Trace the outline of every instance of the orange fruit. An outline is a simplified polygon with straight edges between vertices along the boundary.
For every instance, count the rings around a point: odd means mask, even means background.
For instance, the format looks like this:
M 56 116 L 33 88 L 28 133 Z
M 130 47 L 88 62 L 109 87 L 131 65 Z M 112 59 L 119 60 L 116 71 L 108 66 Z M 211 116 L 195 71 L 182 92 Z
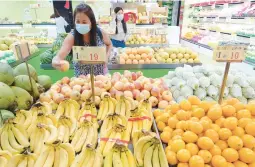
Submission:
M 233 163 L 235 167 L 247 167 L 249 166 L 245 163 L 241 161 L 236 161 Z
M 252 119 L 250 118 L 242 118 L 238 120 L 238 126 L 244 128 L 245 128 L 245 127 L 248 123 L 252 122 Z
M 241 138 L 237 136 L 230 136 L 228 139 L 228 146 L 236 150 L 238 150 L 242 148 L 243 146 L 243 142 Z
M 227 166 L 225 167 L 235 167 L 232 163 L 228 162 L 227 161 Z
M 193 155 L 189 160 L 189 167 L 204 167 L 204 162 L 203 158 L 197 155 Z
M 187 144 L 186 144 L 185 148 L 189 151 L 192 156 L 197 154 L 199 150 L 197 145 L 193 143 L 189 143 Z
M 251 149 L 247 148 L 241 148 L 239 151 L 239 159 L 243 162 L 247 163 L 251 163 L 255 162 L 255 154 Z
M 182 136 L 178 135 L 174 135 L 176 136 L 172 137 L 172 140 L 181 139 L 182 139 Z
M 155 109 L 157 110 L 154 110 L 153 114 L 155 118 L 156 118 L 162 114 L 164 113 L 159 109 Z
M 229 147 L 228 146 L 228 145 L 226 141 L 220 140 L 215 143 L 221 150 L 221 151 Z
M 246 109 L 250 111 L 251 115 L 255 116 L 255 102 L 250 102 L 246 105 Z
M 163 121 L 161 122 L 167 123 L 167 122 L 169 118 L 169 113 L 164 113 L 162 114 L 156 118 L 156 122 Z
M 232 133 L 229 129 L 225 128 L 221 128 L 218 132 L 219 136 L 221 140 L 227 140 L 232 134 Z
M 182 121 L 184 120 L 180 121 L 176 124 L 176 129 L 181 129 L 185 131 L 188 129 L 189 125 L 187 121 Z
M 248 167 L 255 167 L 255 161 L 254 163 L 250 163 Z
M 168 142 L 171 138 L 171 133 L 167 131 L 163 131 L 160 135 L 161 140 L 165 143 L 169 143 Z
M 208 137 L 200 137 L 197 142 L 197 145 L 202 149 L 206 150 L 210 150 L 213 146 L 214 144 L 212 140 Z
M 213 166 L 214 167 L 226 167 L 227 163 L 226 159 L 222 156 L 220 155 L 215 155 L 214 157 L 213 155 L 211 162 Z
M 200 99 L 196 96 L 190 96 L 189 95 L 188 100 L 192 105 L 199 105 L 201 103 Z
M 177 119 L 180 120 L 189 120 L 191 116 L 191 113 L 183 110 L 179 110 L 176 114 Z
M 212 155 L 212 156 L 217 155 L 221 155 L 221 150 L 219 146 L 215 145 L 209 150 Z
M 192 117 L 196 117 L 200 119 L 201 118 L 204 116 L 205 116 L 205 112 L 204 109 L 200 108 L 195 108 L 192 112 Z
M 206 164 L 205 163 L 204 167 L 212 167 L 210 165 Z
M 171 145 L 171 150 L 175 152 L 176 154 L 179 150 L 184 149 L 185 149 L 185 142 L 184 141 L 180 139 L 177 139 L 172 141 L 170 147 Z
M 209 117 L 205 116 L 201 118 L 200 121 L 204 120 L 209 122 L 212 123 L 212 121 Z
M 246 107 L 243 103 L 239 102 L 233 105 L 233 106 L 236 110 L 237 111 L 241 110 L 246 108 Z
M 237 103 L 239 102 L 239 100 L 235 98 L 231 98 L 231 99 L 226 100 L 226 102 L 228 105 L 232 105 L 232 106 Z
M 181 106 L 179 107 L 183 110 L 187 111 L 191 110 L 192 107 L 190 102 L 187 100 L 182 100 L 179 105 Z M 177 113 L 178 113 L 178 112 L 177 111 Z
M 172 165 L 176 165 L 178 162 L 176 155 L 176 153 L 172 151 L 167 151 L 166 153 L 166 157 L 169 164 Z
M 219 131 L 220 127 L 216 124 L 211 124 L 211 129 L 215 130 L 217 133 Z
M 171 147 L 169 146 L 168 145 L 165 149 L 165 153 L 169 151 L 171 151 Z
M 215 121 L 215 124 L 219 126 L 221 128 L 222 128 L 224 124 L 225 118 L 222 117 L 218 119 Z
M 222 116 L 222 111 L 221 107 L 216 105 L 217 106 L 214 106 L 211 108 L 209 110 L 207 114 L 207 115 L 212 121 L 216 121 L 218 119 Z
M 178 110 L 179 112 L 180 108 L 178 103 L 177 103 L 173 104 L 170 106 L 170 108 L 172 114 L 176 114 Z
M 178 124 L 178 119 L 174 117 L 170 117 L 168 120 L 168 126 L 173 129 L 177 128 L 176 127 L 177 122 Z
M 188 162 L 191 156 L 190 152 L 186 149 L 182 149 L 177 152 L 177 157 L 178 161 L 183 163 Z
M 189 167 L 188 163 L 178 163 L 177 167 Z
M 187 143 L 195 143 L 197 141 L 198 137 L 195 133 L 190 131 L 187 131 L 183 133 L 182 137 L 183 141 L 185 141 Z
M 205 163 L 209 163 L 211 161 L 212 157 L 211 153 L 207 150 L 200 150 L 198 153 L 199 156 L 202 157 Z
M 172 137 L 177 136 L 175 135 L 183 136 L 181 135 L 185 132 L 181 129 L 175 129 L 172 133 Z
M 249 110 L 245 109 L 244 109 L 237 111 L 236 117 L 238 118 L 236 119 L 247 118 L 251 118 L 251 114 Z
M 199 122 L 199 119 L 196 117 L 192 117 L 191 116 L 190 121 L 196 122 Z
M 234 149 L 232 148 L 227 148 L 223 150 L 222 155 L 227 161 L 228 162 L 234 162 L 238 160 L 239 156 L 238 152 Z
M 223 107 L 222 108 L 223 116 L 227 117 L 231 117 L 232 116 L 236 113 L 236 109 L 232 106 L 231 105 L 227 105 Z
M 238 121 L 235 117 L 229 117 L 225 119 L 223 125 L 224 127 L 229 129 L 232 130 L 233 130 L 237 127 Z
M 197 134 L 197 135 L 203 132 L 203 127 L 200 122 L 190 122 L 189 125 L 189 130 Z
M 198 106 L 199 108 L 203 108 L 205 112 L 207 112 L 211 106 L 210 102 L 205 101 L 201 101 L 201 102 Z
M 206 120 L 201 120 L 199 121 L 200 123 L 203 127 L 203 131 L 205 131 L 211 128 L 211 122 Z
M 163 133 L 165 131 L 167 131 L 171 133 L 172 133 L 173 129 L 168 126 L 167 126 L 163 129 Z
M 255 147 L 255 138 L 252 136 L 248 134 L 246 134 L 242 136 L 242 142 L 243 140 L 244 147 L 246 147 L 250 149 L 254 149 Z
M 208 129 L 207 131 L 206 129 L 205 136 L 208 137 L 215 143 L 219 140 L 219 136 L 217 132 L 216 131 L 212 129 Z
M 232 134 L 236 136 L 241 137 L 243 136 L 245 132 L 243 128 L 239 127 L 235 128 L 232 132 Z
M 164 122 L 160 121 L 158 123 L 157 121 L 157 126 L 159 130 L 159 131 L 163 131 L 163 130 L 166 126 L 166 124 Z
M 255 121 L 248 123 L 245 127 L 245 129 L 246 133 L 251 135 L 255 137 Z

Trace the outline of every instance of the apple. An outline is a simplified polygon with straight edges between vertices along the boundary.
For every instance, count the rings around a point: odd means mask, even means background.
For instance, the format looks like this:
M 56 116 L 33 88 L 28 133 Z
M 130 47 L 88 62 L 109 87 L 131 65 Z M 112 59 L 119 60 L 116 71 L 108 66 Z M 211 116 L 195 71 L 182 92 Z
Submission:
M 77 91 L 80 92 L 81 92 L 82 88 L 80 85 L 76 85 L 72 87 L 72 89 Z
M 164 109 L 168 106 L 168 102 L 164 100 L 160 101 L 159 100 L 158 107 L 158 108 L 163 109 Z
M 111 85 L 111 81 L 107 80 L 104 82 L 103 83 L 103 88 L 107 90 L 107 92 L 110 88 L 111 90 L 112 83 Z
M 150 92 L 147 90 L 142 90 L 141 93 L 142 94 L 144 95 L 145 100 L 149 99 L 150 95 Z
M 149 102 L 151 103 L 152 107 L 156 107 L 158 103 L 158 99 L 156 97 L 152 96 L 149 98 Z
M 142 87 L 142 86 L 141 82 L 137 81 L 134 81 L 134 83 L 135 89 L 136 89 L 140 90 Z
M 151 95 L 157 97 L 160 95 L 160 89 L 158 87 L 154 86 L 153 86 L 151 90 Z
M 122 91 L 124 87 L 124 84 L 122 82 L 118 81 L 117 81 L 114 86 L 114 89 L 115 87 L 118 91 Z
M 84 102 L 85 101 L 91 97 L 92 93 L 92 91 L 90 90 L 84 90 L 81 95 L 81 98 Z
M 137 99 L 140 94 L 140 91 L 138 89 L 134 89 L 132 92 L 134 98 Z
M 94 84 L 95 87 L 103 88 L 104 86 L 103 81 L 99 80 L 97 81 L 95 81 Z
M 70 80 L 68 77 L 64 77 L 61 79 L 61 83 L 64 84 L 69 84 Z
M 129 97 L 133 99 L 133 95 L 131 91 L 124 91 L 124 97 Z

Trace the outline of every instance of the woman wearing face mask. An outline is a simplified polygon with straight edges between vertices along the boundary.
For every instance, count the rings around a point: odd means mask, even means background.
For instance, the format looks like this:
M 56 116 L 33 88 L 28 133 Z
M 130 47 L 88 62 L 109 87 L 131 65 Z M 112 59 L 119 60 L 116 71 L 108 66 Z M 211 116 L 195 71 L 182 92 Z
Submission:
M 64 41 L 62 46 L 56 57 L 52 60 L 52 64 L 55 69 L 61 70 L 63 66 L 64 65 L 62 60 L 66 59 L 65 58 L 70 52 L 73 46 L 106 46 L 107 54 L 109 56 L 111 51 L 111 47 L 112 47 L 111 41 L 107 34 L 97 27 L 95 17 L 91 7 L 84 3 L 80 3 L 76 8 L 74 12 L 74 16 L 75 26 L 74 31 L 73 31 L 69 34 L 68 35 Z M 90 74 L 90 65 L 83 64 L 79 62 L 73 62 L 75 74 L 75 76 L 85 75 Z M 94 75 L 102 75 L 108 72 L 107 65 L 107 61 L 106 64 L 97 64 L 93 65 L 94 67 Z
M 111 36 L 111 40 L 114 47 L 120 47 L 124 48 L 125 46 L 125 40 L 127 32 L 127 28 L 126 23 L 124 20 L 124 13 L 122 8 L 121 7 L 117 7 L 114 9 L 115 15 L 116 13 L 116 17 L 115 21 L 116 27 L 115 34 Z

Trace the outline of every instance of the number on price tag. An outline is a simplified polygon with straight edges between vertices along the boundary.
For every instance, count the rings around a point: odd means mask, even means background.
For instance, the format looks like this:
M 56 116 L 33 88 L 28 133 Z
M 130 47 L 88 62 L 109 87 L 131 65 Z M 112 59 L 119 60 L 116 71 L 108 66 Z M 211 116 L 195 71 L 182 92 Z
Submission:
M 218 46 L 214 51 L 214 60 L 215 60 L 219 62 L 240 62 L 244 60 L 245 58 L 244 53 L 245 47 L 243 46 Z
M 87 64 L 91 64 L 102 63 L 106 62 L 106 48 L 104 47 L 88 47 L 78 46 L 74 46 L 73 49 L 73 60 L 76 61 L 81 61 L 86 63 Z
M 15 50 L 17 54 L 19 59 L 23 60 L 30 56 L 30 52 L 29 48 L 28 43 L 21 43 L 23 44 L 19 44 L 15 45 Z

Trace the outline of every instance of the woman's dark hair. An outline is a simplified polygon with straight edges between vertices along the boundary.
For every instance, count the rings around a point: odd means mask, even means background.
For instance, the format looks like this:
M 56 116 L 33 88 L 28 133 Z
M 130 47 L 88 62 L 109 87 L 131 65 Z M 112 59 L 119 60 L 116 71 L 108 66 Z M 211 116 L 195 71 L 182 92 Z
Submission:
M 125 33 L 127 33 L 127 29 L 126 22 L 125 23 L 124 19 L 120 22 L 122 22 L 123 29 Z M 123 10 L 121 7 L 116 7 L 114 10 L 115 14 L 117 14 L 120 10 L 124 11 Z M 118 19 L 117 21 L 117 16 L 115 20 L 116 22 L 116 29 L 115 33 L 118 34 L 118 30 L 117 23 Z
M 95 16 L 93 11 L 90 6 L 84 3 L 80 3 L 82 4 L 77 5 L 74 11 L 74 20 L 75 22 L 76 14 L 79 13 L 83 13 L 87 15 L 91 22 L 91 29 L 89 33 L 90 33 L 90 46 L 97 46 L 97 42 L 96 38 L 97 34 L 97 26 Z M 83 35 L 81 34 L 77 31 L 75 25 L 74 27 L 74 42 L 75 46 L 84 46 Z

